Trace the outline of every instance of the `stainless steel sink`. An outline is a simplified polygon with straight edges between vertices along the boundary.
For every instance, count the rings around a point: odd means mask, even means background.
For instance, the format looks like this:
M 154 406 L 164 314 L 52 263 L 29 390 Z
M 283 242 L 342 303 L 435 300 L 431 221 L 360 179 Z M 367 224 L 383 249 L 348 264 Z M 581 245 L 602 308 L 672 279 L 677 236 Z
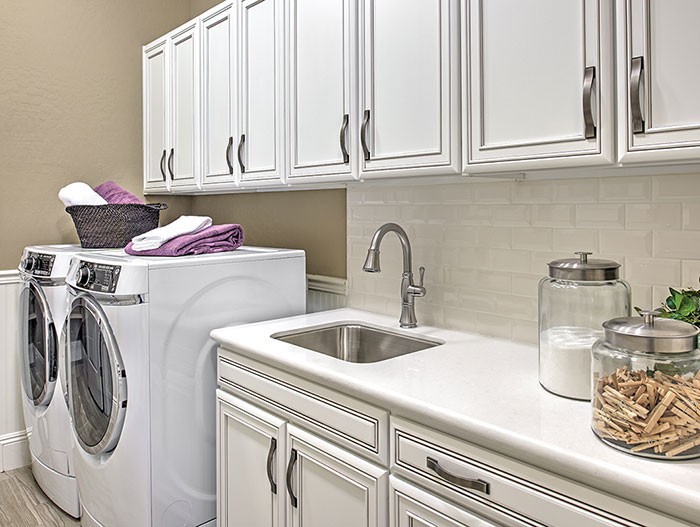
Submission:
M 361 363 L 371 363 L 385 360 L 441 345 L 441 341 L 405 335 L 370 326 L 357 322 L 340 322 L 338 323 L 277 333 L 271 336 L 276 339 L 348 362 Z

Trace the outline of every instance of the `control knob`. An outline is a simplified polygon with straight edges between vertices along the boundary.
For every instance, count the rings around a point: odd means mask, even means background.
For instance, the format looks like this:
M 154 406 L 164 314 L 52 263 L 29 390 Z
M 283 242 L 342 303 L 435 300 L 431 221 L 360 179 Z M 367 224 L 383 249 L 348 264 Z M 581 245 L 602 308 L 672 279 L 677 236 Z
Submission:
M 77 270 L 76 275 L 76 284 L 81 287 L 85 287 L 91 284 L 94 280 L 94 272 L 89 266 L 83 265 Z
M 36 263 L 36 258 L 32 256 L 29 256 L 22 261 L 22 264 L 23 270 L 28 271 L 28 272 L 34 270 L 36 266 L 37 262 Z

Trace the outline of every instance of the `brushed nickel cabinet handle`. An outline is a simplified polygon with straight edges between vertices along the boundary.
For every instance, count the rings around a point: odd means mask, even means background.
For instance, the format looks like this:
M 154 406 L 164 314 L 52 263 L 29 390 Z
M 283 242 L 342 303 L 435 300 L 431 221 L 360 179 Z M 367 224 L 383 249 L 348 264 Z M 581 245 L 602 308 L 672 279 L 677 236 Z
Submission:
M 171 148 L 170 155 L 169 153 L 167 165 L 168 166 L 168 170 L 172 179 L 174 179 L 174 171 L 173 164 L 174 152 L 174 148 Z
M 233 174 L 233 167 L 230 156 L 231 156 L 231 152 L 233 144 L 233 137 L 229 137 L 228 146 L 227 144 L 226 153 L 226 162 L 228 167 L 229 173 L 229 174 Z
M 292 487 L 292 482 L 293 470 L 297 460 L 297 451 L 292 448 L 289 460 L 286 473 L 286 484 L 292 507 L 297 508 L 298 506 L 298 502 L 297 498 L 294 494 Z
M 272 468 L 273 460 L 275 456 L 277 445 L 276 438 L 272 437 L 271 440 L 266 463 L 267 476 L 271 487 L 271 491 L 273 494 L 277 494 L 277 485 L 273 477 L 273 472 Z
M 165 160 L 167 152 L 168 151 L 164 149 L 160 160 L 160 169 L 162 176 L 163 181 L 166 181 L 165 164 Z
M 585 130 L 584 134 L 586 139 L 592 139 L 596 138 L 596 127 L 594 121 L 592 104 L 593 90 L 596 78 L 596 70 L 595 66 L 585 68 L 583 90 L 583 113 L 585 126 Z
M 240 167 L 241 173 L 245 173 L 245 166 L 242 159 L 242 151 L 245 141 L 245 134 L 242 134 L 240 138 L 239 145 L 238 144 L 237 154 L 238 162 Z
M 349 122 L 349 114 L 344 114 L 339 137 L 340 146 L 343 157 L 343 163 L 348 165 L 349 161 L 349 154 L 347 150 L 346 143 L 346 137 L 347 129 Z
M 644 67 L 644 61 L 642 56 L 632 58 L 630 78 L 630 90 L 632 122 L 633 133 L 644 133 L 645 125 L 642 113 L 641 88 L 641 84 Z
M 365 160 L 369 161 L 371 156 L 370 151 L 367 144 L 367 129 L 369 124 L 370 118 L 370 110 L 364 110 L 364 118 L 361 130 L 361 144 L 363 151 Z
M 440 477 L 445 480 L 458 486 L 478 491 L 488 495 L 490 492 L 490 484 L 478 479 L 464 478 L 453 474 L 441 467 L 438 461 L 428 456 L 426 463 L 428 468 L 436 473 Z

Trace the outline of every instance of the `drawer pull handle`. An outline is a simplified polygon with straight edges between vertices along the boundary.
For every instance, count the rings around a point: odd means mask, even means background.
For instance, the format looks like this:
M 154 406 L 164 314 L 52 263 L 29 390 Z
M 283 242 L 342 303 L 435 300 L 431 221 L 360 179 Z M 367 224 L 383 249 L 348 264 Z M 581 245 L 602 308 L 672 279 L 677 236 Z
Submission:
M 165 161 L 167 153 L 167 150 L 163 150 L 162 156 L 160 160 L 160 169 L 162 176 L 163 181 L 165 182 L 166 180 L 165 165 Z
M 596 127 L 594 121 L 592 103 L 593 93 L 596 74 L 596 69 L 594 65 L 585 69 L 584 77 L 583 100 L 583 111 L 585 127 L 584 135 L 586 139 L 596 139 Z
M 339 137 L 340 146 L 343 158 L 343 163 L 348 165 L 349 161 L 349 154 L 346 145 L 346 135 L 349 122 L 349 114 L 344 114 Z
M 225 157 L 229 172 L 229 174 L 233 175 L 233 166 L 231 160 L 231 152 L 233 145 L 233 137 L 229 137 L 228 145 L 227 145 Z
M 240 168 L 241 173 L 245 173 L 246 168 L 243 161 L 242 156 L 242 152 L 246 137 L 243 133 L 240 138 L 240 139 L 237 152 L 238 161 Z
M 168 170 L 172 179 L 174 179 L 175 178 L 174 173 L 173 163 L 174 153 L 174 148 L 171 148 L 171 149 L 170 153 L 168 157 L 167 164 Z
M 296 463 L 297 459 L 297 451 L 294 449 L 292 449 L 290 455 L 289 463 L 288 464 L 286 474 L 286 484 L 292 507 L 297 508 L 298 504 L 297 498 L 294 494 L 292 487 L 292 479 L 294 467 Z
M 277 485 L 273 477 L 273 472 L 272 468 L 273 460 L 275 456 L 277 445 L 276 438 L 272 437 L 271 439 L 269 451 L 268 452 L 266 465 L 267 475 L 271 487 L 271 491 L 273 494 L 277 494 Z
M 370 110 L 365 110 L 364 115 L 363 123 L 361 128 L 361 132 L 360 136 L 362 149 L 364 154 L 364 159 L 368 162 L 371 158 L 371 156 L 367 141 L 367 129 L 369 125 L 370 117 Z
M 642 78 L 644 67 L 644 61 L 642 56 L 632 58 L 631 71 L 630 88 L 632 123 L 633 133 L 643 133 L 645 128 L 645 123 L 643 117 L 642 111 L 641 88 Z
M 432 458 L 428 457 L 426 462 L 428 468 L 436 473 L 440 477 L 453 484 L 466 488 L 478 491 L 488 495 L 490 492 L 490 484 L 478 479 L 464 478 L 453 474 L 441 467 L 438 461 Z

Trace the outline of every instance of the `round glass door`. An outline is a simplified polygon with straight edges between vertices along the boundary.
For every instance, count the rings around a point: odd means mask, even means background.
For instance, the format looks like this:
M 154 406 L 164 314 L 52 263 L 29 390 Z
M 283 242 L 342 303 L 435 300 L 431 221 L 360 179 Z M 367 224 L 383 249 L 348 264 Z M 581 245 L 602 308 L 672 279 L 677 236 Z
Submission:
M 115 340 L 103 311 L 97 303 L 87 295 L 78 295 L 72 303 L 66 323 L 66 344 L 69 403 L 74 429 L 78 442 L 85 451 L 96 454 L 110 451 L 116 446 L 123 422 L 126 405 L 126 380 L 123 374 L 122 362 Z
M 56 379 L 58 363 L 57 356 L 57 338 L 54 326 L 46 299 L 40 287 L 34 280 L 29 280 L 25 285 L 20 295 L 20 337 L 21 371 L 22 383 L 24 391 L 29 400 L 36 406 L 46 405 L 50 401 Z

